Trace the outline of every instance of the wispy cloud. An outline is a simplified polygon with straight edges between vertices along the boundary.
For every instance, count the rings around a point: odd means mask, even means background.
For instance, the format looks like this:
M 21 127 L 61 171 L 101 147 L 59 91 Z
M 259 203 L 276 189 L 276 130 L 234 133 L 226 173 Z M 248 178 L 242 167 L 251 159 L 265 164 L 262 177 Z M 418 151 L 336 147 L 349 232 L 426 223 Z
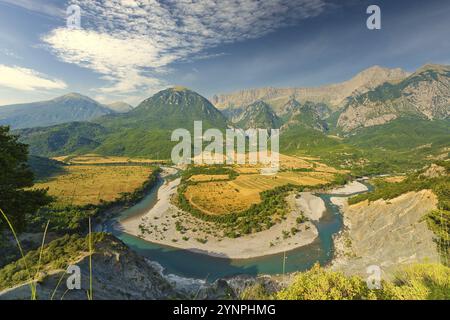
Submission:
M 6 87 L 19 90 L 26 91 L 33 91 L 37 89 L 53 90 L 56 89 L 63 89 L 67 88 L 66 83 L 61 80 L 52 78 L 46 75 L 31 69 L 15 66 L 12 67 L 4 65 L 0 65 L 0 74 L 2 75 L 0 78 L 0 86 Z
M 6 48 L 0 48 L 0 54 L 1 54 L 8 57 L 18 59 L 23 59 L 22 57 L 17 54 L 13 51 Z
M 64 11 L 57 5 L 55 1 L 37 0 L 0 0 L 0 3 L 5 3 L 11 5 L 20 7 L 25 9 L 31 11 L 55 17 L 64 17 Z M 61 1 L 58 2 L 61 4 Z
M 230 43 L 261 37 L 281 27 L 292 25 L 297 21 L 319 15 L 327 7 L 322 0 L 273 0 L 269 1 L 249 0 L 204 0 L 200 1 L 180 0 L 167 0 L 163 2 L 155 0 L 73 0 L 69 3 L 79 5 L 82 10 L 82 30 L 70 30 L 66 28 L 59 28 L 44 36 L 43 40 L 61 60 L 88 68 L 100 74 L 104 80 L 110 81 L 110 85 L 100 89 L 101 92 L 119 94 L 147 91 L 167 85 L 161 80 L 161 74 L 170 70 L 170 63 L 184 61 L 209 56 L 204 52 L 221 44 Z

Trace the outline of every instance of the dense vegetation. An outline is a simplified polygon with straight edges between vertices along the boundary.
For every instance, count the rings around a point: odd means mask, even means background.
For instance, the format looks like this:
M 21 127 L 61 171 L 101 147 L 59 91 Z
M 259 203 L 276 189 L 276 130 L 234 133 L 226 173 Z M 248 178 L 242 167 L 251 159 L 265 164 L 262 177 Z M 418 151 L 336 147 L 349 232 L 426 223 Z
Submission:
M 174 129 L 183 128 L 193 132 L 194 121 L 202 121 L 204 130 L 211 128 L 217 128 L 221 130 L 225 130 L 227 122 L 226 118 L 206 99 L 194 92 L 181 88 L 174 88 L 161 91 L 152 97 L 144 101 L 136 108 L 125 114 L 113 114 L 102 117 L 92 122 L 76 122 L 63 124 L 50 127 L 19 130 L 17 132 L 21 137 L 21 141 L 30 145 L 31 154 L 48 157 L 53 156 L 73 154 L 98 153 L 104 155 L 112 155 L 143 156 L 151 158 L 170 159 L 171 151 L 176 142 L 171 142 L 171 134 Z
M 381 289 L 369 289 L 364 279 L 358 276 L 346 276 L 339 272 L 329 271 L 316 265 L 309 271 L 297 274 L 289 285 L 285 288 L 277 292 L 268 292 L 267 288 L 262 284 L 257 284 L 246 289 L 242 295 L 242 299 L 267 299 L 290 300 L 408 300 L 413 299 L 426 300 L 441 299 L 445 300 L 450 299 L 450 268 L 437 264 L 418 264 L 405 267 L 398 271 L 392 281 L 382 281 Z
M 54 160 L 42 157 L 36 156 L 28 156 L 28 164 L 31 170 L 34 174 L 35 180 L 39 181 L 48 179 L 57 175 L 62 174 L 66 172 L 64 163 Z
M 25 216 L 34 212 L 40 207 L 50 203 L 52 199 L 47 194 L 47 190 L 38 189 L 34 190 L 26 190 L 26 188 L 32 187 L 34 177 L 32 172 L 27 165 L 28 150 L 26 145 L 18 142 L 18 137 L 10 134 L 8 127 L 0 127 L 0 209 L 6 214 L 10 221 L 18 231 L 22 230 L 25 226 Z M 0 216 L 0 243 L 2 240 L 2 235 L 1 231 L 7 226 L 7 222 L 1 214 Z

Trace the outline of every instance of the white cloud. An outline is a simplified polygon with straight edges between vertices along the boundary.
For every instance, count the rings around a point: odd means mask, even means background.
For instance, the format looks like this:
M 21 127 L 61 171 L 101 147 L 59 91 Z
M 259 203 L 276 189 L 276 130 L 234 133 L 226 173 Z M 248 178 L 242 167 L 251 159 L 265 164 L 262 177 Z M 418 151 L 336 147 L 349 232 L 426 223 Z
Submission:
M 273 0 L 269 1 L 249 0 L 203 0 L 199 1 L 181 0 L 167 0 L 161 3 L 156 0 L 71 0 L 71 4 L 79 5 L 82 10 L 81 22 L 83 30 L 71 30 L 64 28 L 57 28 L 42 38 L 61 60 L 88 68 L 102 75 L 102 79 L 110 81 L 111 85 L 100 89 L 101 92 L 110 93 L 140 92 L 162 87 L 167 84 L 160 80 L 161 74 L 170 70 L 170 64 L 177 61 L 190 61 L 208 56 L 207 49 L 223 44 L 261 37 L 281 27 L 290 25 L 299 20 L 318 15 L 325 9 L 324 0 Z
M 0 65 L 0 86 L 25 91 L 33 91 L 37 89 L 53 90 L 54 89 L 64 89 L 68 86 L 61 80 L 57 79 L 53 79 L 46 75 L 31 69 L 14 66 L 12 67 L 4 65 Z

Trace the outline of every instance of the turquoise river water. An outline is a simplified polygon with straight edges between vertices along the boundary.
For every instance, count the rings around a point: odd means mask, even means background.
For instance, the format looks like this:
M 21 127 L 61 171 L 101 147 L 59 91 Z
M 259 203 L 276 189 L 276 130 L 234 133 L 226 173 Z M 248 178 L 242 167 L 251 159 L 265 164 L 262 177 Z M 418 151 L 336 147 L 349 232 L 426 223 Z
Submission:
M 284 253 L 251 259 L 237 260 L 218 258 L 149 242 L 121 231 L 113 227 L 115 223 L 111 220 L 106 227 L 107 231 L 112 233 L 139 254 L 160 264 L 164 269 L 165 273 L 191 278 L 202 279 L 213 281 L 220 278 L 241 274 L 255 275 L 260 274 L 282 274 Z M 285 267 L 285 272 L 301 271 L 308 270 L 318 261 L 322 266 L 327 264 L 333 259 L 333 235 L 339 232 L 343 226 L 342 216 L 338 207 L 331 203 L 330 198 L 340 195 L 318 194 L 325 202 L 327 210 L 321 219 L 315 223 L 320 235 L 313 243 L 285 253 L 286 258 Z M 165 182 L 161 179 L 151 192 L 138 204 L 124 211 L 119 215 L 118 219 L 123 219 L 142 214 L 147 211 L 157 202 L 158 189 Z

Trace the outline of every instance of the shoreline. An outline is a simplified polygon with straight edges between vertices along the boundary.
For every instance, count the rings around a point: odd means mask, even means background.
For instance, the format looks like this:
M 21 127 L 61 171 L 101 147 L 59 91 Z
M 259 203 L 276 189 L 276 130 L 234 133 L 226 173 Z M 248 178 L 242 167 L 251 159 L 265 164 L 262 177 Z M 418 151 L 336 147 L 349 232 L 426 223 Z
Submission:
M 175 195 L 181 180 L 180 178 L 174 180 L 165 182 L 158 191 L 156 204 L 143 214 L 117 221 L 114 227 L 120 231 L 140 238 L 149 242 L 173 248 L 186 250 L 197 253 L 205 254 L 213 257 L 238 260 L 251 259 L 278 254 L 296 249 L 313 243 L 319 236 L 316 226 L 310 221 L 298 224 L 296 220 L 302 215 L 297 206 L 291 199 L 295 199 L 292 194 L 286 198 L 291 210 L 287 215 L 286 219 L 266 230 L 237 238 L 213 237 L 202 230 L 214 228 L 213 224 L 196 218 L 191 215 L 180 210 L 170 202 L 171 197 Z M 177 226 L 177 221 L 182 221 L 188 231 L 182 234 Z M 299 229 L 295 234 L 291 232 L 293 228 Z M 208 239 L 204 244 L 199 239 Z M 321 199 L 313 196 L 312 200 Z
M 181 181 L 181 177 L 164 183 L 158 190 L 156 203 L 143 213 L 122 220 L 118 219 L 114 225 L 115 229 L 148 242 L 174 249 L 180 249 L 213 257 L 234 260 L 243 260 L 260 258 L 294 250 L 314 243 L 319 237 L 319 231 L 313 222 L 317 222 L 321 219 L 328 208 L 323 199 L 313 192 L 292 193 L 286 197 L 290 210 L 285 219 L 266 230 L 236 238 L 229 238 L 215 234 L 216 224 L 201 220 L 181 210 L 171 203 L 172 197 L 176 195 L 177 188 Z M 367 186 L 357 181 L 352 181 L 344 186 L 322 191 L 321 194 L 336 195 L 333 199 L 340 201 L 347 198 L 346 196 L 367 191 Z M 176 172 L 175 168 L 165 167 L 161 175 L 162 179 Z M 297 222 L 297 218 L 303 216 L 310 220 L 299 224 Z M 344 229 L 335 234 L 335 238 L 345 230 L 346 226 L 344 222 Z M 293 233 L 289 232 L 295 228 L 299 231 Z M 180 228 L 181 222 L 184 227 Z

